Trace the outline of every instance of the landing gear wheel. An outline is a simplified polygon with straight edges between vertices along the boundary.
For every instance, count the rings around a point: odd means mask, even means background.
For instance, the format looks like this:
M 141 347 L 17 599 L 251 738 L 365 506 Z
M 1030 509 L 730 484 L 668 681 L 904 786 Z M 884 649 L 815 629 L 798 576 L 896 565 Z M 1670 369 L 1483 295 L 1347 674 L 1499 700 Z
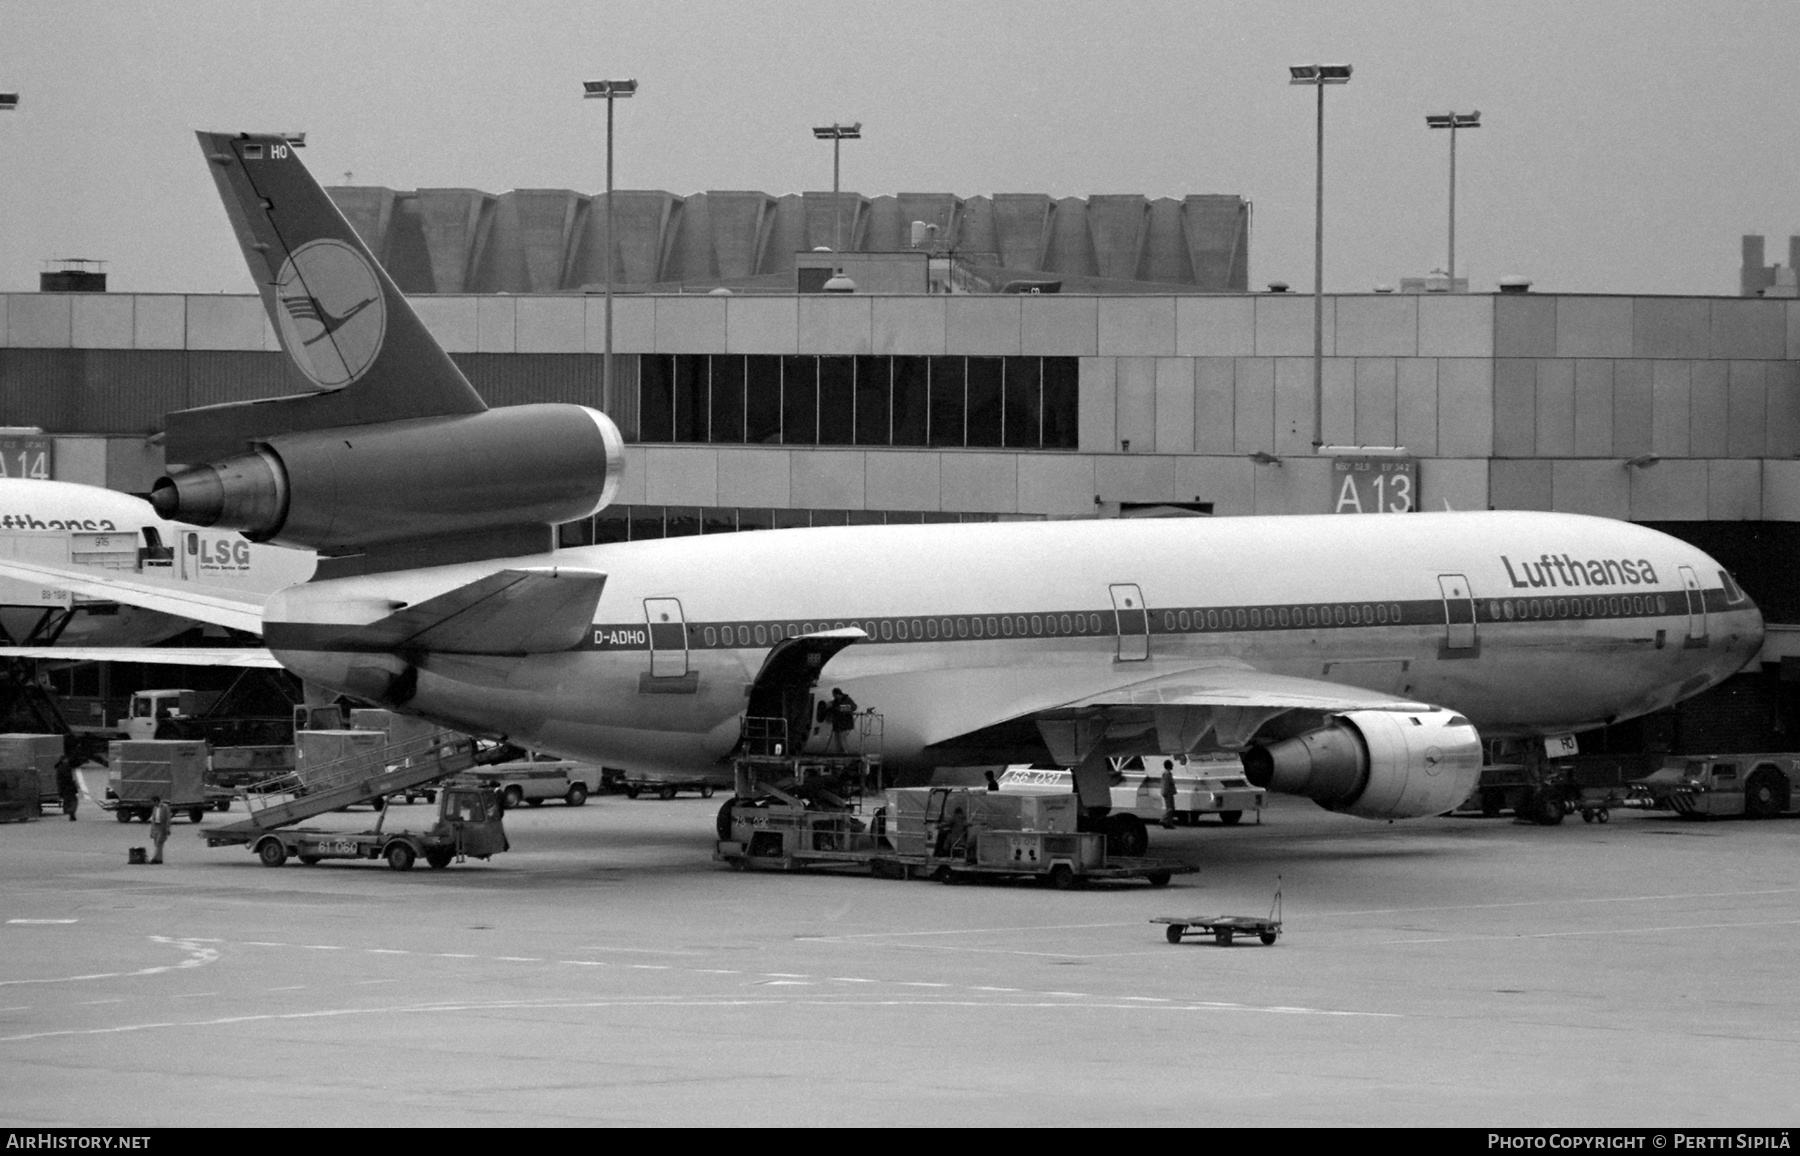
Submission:
M 429 866 L 434 869 L 443 869 L 450 865 L 453 859 L 453 852 L 446 850 L 427 851 L 426 860 Z
M 504 790 L 502 796 L 502 805 L 504 810 L 512 810 L 517 808 L 524 799 L 522 789 L 516 785 L 509 785 Z
M 380 812 L 386 808 L 388 801 L 385 797 L 378 797 L 370 801 L 373 810 Z
M 1166 941 L 1172 944 L 1177 944 L 1181 942 L 1183 934 L 1186 929 L 1185 925 L 1171 924 L 1167 928 L 1165 934 Z
M 1497 789 L 1490 788 L 1480 791 L 1480 810 L 1482 815 L 1489 818 L 1496 817 L 1500 814 L 1505 804 L 1505 792 Z
M 1610 810 L 1606 808 L 1601 808 L 1596 811 L 1595 816 L 1596 823 L 1604 824 L 1609 823 L 1610 819 Z
M 1533 822 L 1539 825 L 1552 826 L 1561 824 L 1565 814 L 1561 799 L 1548 792 L 1540 792 L 1532 797 L 1530 812 Z
M 1745 816 L 1752 818 L 1774 818 L 1787 809 L 1790 801 L 1790 789 L 1785 777 L 1774 771 L 1766 768 L 1753 772 L 1745 786 Z
M 570 785 L 564 799 L 568 806 L 577 807 L 585 804 L 588 794 L 585 784 L 577 782 Z
M 732 836 L 732 820 L 734 808 L 738 800 L 734 797 L 726 800 L 721 806 L 718 813 L 716 824 L 716 832 L 719 840 L 729 840 Z
M 1111 854 L 1130 857 L 1141 856 L 1148 848 L 1148 829 L 1138 816 L 1127 814 L 1115 814 L 1107 817 L 1105 831 L 1108 849 Z
M 413 867 L 416 856 L 411 846 L 403 842 L 397 842 L 390 845 L 386 850 L 385 857 L 390 868 L 397 871 L 408 871 Z
M 1172 876 L 1170 872 L 1162 871 L 1157 871 L 1146 876 L 1147 882 L 1153 887 L 1159 888 L 1166 886 L 1170 883 Z
M 1059 863 L 1053 866 L 1047 877 L 1048 883 L 1053 889 L 1065 891 L 1071 889 L 1076 881 L 1075 876 L 1071 868 L 1066 864 Z
M 714 788 L 710 785 L 703 785 L 700 789 L 700 794 L 703 799 L 710 799 L 714 794 Z
M 188 814 L 191 823 L 197 824 L 201 822 L 206 809 L 203 807 L 194 807 L 189 810 Z
M 1239 810 L 1219 811 L 1219 817 L 1222 824 L 1228 826 L 1237 825 L 1243 817 L 1243 811 Z
M 284 864 L 287 858 L 287 852 L 284 844 L 279 839 L 269 838 L 258 845 L 256 853 L 261 864 L 266 867 L 278 867 Z
M 1584 808 L 1581 812 L 1582 819 L 1584 823 L 1592 824 L 1595 820 L 1595 814 L 1593 810 Z

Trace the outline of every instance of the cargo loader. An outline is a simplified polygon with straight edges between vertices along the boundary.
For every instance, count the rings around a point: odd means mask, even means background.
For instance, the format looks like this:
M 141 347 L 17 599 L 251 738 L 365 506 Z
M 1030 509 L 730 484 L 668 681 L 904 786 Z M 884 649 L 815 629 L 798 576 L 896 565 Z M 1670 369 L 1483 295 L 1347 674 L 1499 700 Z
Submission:
M 385 859 L 394 870 L 409 870 L 420 857 L 439 869 L 460 857 L 486 858 L 507 849 L 498 794 L 485 786 L 444 787 L 437 792 L 438 819 L 426 832 L 384 831 L 386 808 L 372 830 L 346 833 L 295 826 L 309 818 L 360 803 L 374 803 L 467 772 L 480 761 L 472 739 L 438 731 L 397 742 L 376 742 L 384 733 L 348 731 L 339 758 L 310 762 L 245 789 L 247 819 L 204 832 L 208 846 L 247 846 L 265 866 L 281 866 L 291 855 L 307 865 L 329 858 Z
M 1078 802 L 1074 795 L 1004 793 L 957 787 L 892 788 L 877 797 L 883 805 L 869 814 L 839 793 L 801 782 L 781 786 L 760 781 L 747 797 L 743 792 L 720 814 L 721 831 L 730 834 L 718 842 L 715 858 L 741 869 L 859 868 L 887 878 L 930 878 L 945 882 L 984 877 L 1033 878 L 1061 890 L 1089 880 L 1142 878 L 1154 886 L 1166 885 L 1174 875 L 1196 870 L 1178 861 L 1107 855 L 1105 834 L 1077 831 Z

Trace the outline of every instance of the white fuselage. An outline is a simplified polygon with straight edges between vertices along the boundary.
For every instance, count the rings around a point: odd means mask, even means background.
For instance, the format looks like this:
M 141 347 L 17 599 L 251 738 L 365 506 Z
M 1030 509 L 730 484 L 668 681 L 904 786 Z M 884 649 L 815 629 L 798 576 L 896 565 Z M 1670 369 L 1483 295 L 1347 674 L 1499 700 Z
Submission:
M 505 734 L 534 748 L 635 767 L 713 766 L 736 744 L 748 689 L 777 638 L 855 626 L 869 635 L 832 658 L 819 677 L 884 716 L 886 759 L 912 765 L 959 761 L 935 744 L 1209 660 L 1233 659 L 1261 671 L 1356 686 L 1454 708 L 1491 737 L 1574 732 L 1659 709 L 1737 672 L 1760 648 L 1761 615 L 1702 551 L 1641 526 L 1581 516 L 1518 512 L 1359 517 L 1271 517 L 862 527 L 759 532 L 591 546 L 538 556 L 309 583 L 277 594 L 266 610 L 267 623 L 364 624 L 504 567 L 575 566 L 608 575 L 588 644 L 566 652 L 516 657 L 422 655 L 406 709 L 468 731 Z M 278 659 L 309 681 L 360 694 L 405 664 L 394 657 L 283 647 L 270 635 Z

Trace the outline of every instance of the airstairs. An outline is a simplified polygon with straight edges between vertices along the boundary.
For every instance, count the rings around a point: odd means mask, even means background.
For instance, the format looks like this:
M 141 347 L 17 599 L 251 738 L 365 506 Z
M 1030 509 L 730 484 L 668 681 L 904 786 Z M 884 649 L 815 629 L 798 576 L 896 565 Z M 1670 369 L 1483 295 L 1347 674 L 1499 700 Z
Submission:
M 404 792 L 469 769 L 478 763 L 474 741 L 464 736 L 439 734 L 415 737 L 285 773 L 243 788 L 249 818 L 207 831 L 209 838 L 227 841 L 246 840 L 259 834 L 349 806 Z

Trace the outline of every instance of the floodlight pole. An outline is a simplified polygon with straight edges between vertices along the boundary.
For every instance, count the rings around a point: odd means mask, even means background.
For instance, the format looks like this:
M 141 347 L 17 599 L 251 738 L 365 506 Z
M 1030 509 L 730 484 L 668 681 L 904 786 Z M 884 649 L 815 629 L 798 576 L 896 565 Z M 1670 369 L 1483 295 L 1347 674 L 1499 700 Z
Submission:
M 614 219 L 614 106 L 616 99 L 633 97 L 638 85 L 636 79 L 584 81 L 584 99 L 605 99 L 607 110 L 606 147 L 604 262 L 604 332 L 601 409 L 611 417 L 614 409 L 613 370 Z
M 1323 320 L 1322 264 L 1323 258 L 1323 169 L 1324 89 L 1327 84 L 1348 84 L 1352 71 L 1352 65 L 1290 65 L 1290 84 L 1315 86 L 1316 90 L 1315 195 L 1315 277 L 1314 300 L 1314 434 L 1313 445 L 1316 450 L 1323 446 Z
M 841 196 L 840 192 L 841 144 L 844 139 L 860 140 L 860 122 L 848 125 L 837 123 L 827 126 L 820 126 L 812 129 L 816 139 L 830 139 L 833 143 L 833 197 L 834 219 L 833 253 L 837 272 L 842 272 L 841 244 Z
M 1449 291 L 1455 291 L 1455 250 L 1456 152 L 1457 130 L 1480 128 L 1480 111 L 1468 113 L 1426 114 L 1427 126 L 1431 129 L 1448 129 L 1450 133 L 1448 248 L 1448 269 Z

